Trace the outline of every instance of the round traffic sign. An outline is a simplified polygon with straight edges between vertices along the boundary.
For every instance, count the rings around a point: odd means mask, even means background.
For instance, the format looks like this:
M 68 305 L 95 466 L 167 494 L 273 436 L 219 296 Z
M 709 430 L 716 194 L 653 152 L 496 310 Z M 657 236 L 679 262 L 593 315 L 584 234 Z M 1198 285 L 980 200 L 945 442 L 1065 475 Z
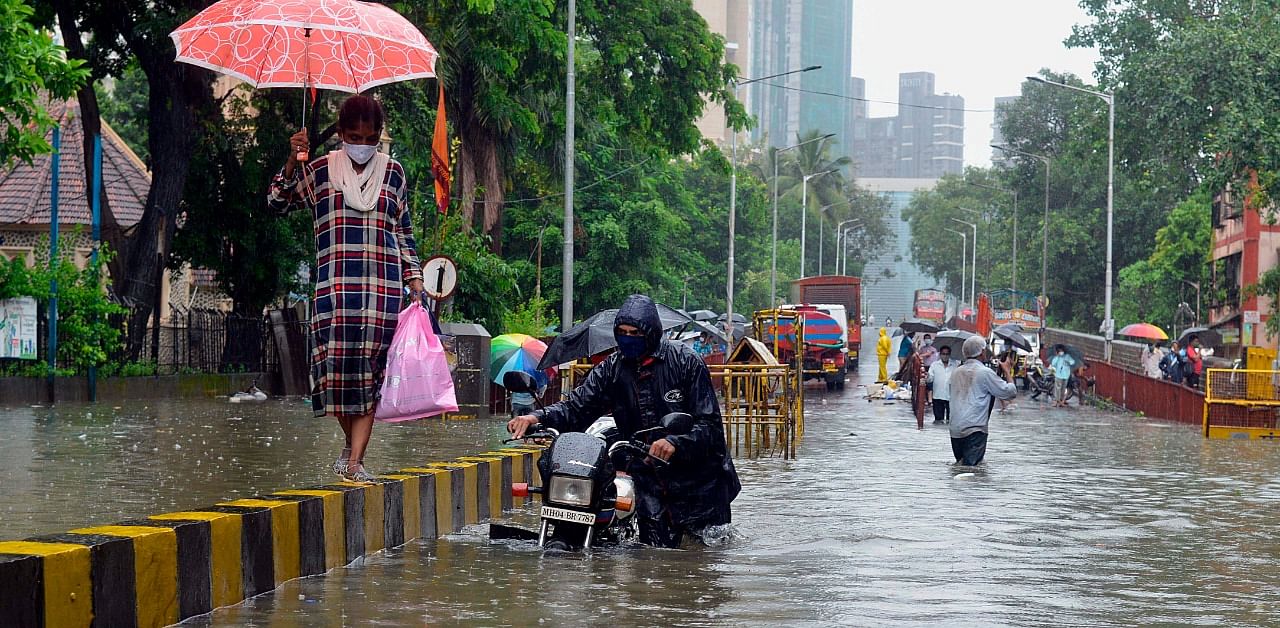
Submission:
M 423 263 L 424 289 L 427 295 L 436 300 L 445 300 L 456 291 L 458 275 L 456 263 L 449 256 L 439 255 L 428 259 Z

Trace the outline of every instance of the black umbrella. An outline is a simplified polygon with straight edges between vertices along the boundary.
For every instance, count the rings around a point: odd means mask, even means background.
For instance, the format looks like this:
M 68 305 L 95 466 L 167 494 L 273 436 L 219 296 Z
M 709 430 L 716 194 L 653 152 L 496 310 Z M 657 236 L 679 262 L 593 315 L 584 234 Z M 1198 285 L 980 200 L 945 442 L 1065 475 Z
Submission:
M 953 357 L 963 358 L 962 351 L 962 346 L 965 340 L 976 335 L 970 332 L 959 330 L 946 330 L 935 335 L 934 340 L 934 347 L 940 350 L 945 347 L 949 348 Z
M 1188 336 L 1196 335 L 1203 346 L 1216 347 L 1222 346 L 1222 339 L 1221 335 L 1218 331 L 1204 327 L 1194 327 L 1184 330 L 1178 339 L 1178 343 L 1180 347 L 1186 347 Z
M 733 313 L 732 318 L 733 322 L 738 323 L 745 323 L 749 322 L 746 316 L 738 313 Z M 721 314 L 715 318 L 716 320 L 724 322 L 723 321 L 727 320 L 728 314 Z
M 913 318 L 902 321 L 899 326 L 906 333 L 936 333 L 941 329 L 938 325 L 931 322 Z
M 700 309 L 688 313 L 688 317 L 696 321 L 704 321 L 715 320 L 719 317 L 716 313 L 705 309 Z
M 710 334 L 720 342 L 726 344 L 730 343 L 722 326 L 718 325 L 712 325 L 699 320 L 695 320 L 685 326 L 685 330 L 693 330 Z
M 1022 333 L 1023 329 L 1021 325 L 1015 324 L 1006 324 L 996 327 L 993 331 L 994 335 L 1004 340 L 1015 347 L 1027 352 L 1033 351 L 1030 343 Z
M 553 339 L 543 357 L 539 362 L 537 368 L 542 369 L 552 368 L 560 364 L 595 355 L 616 347 L 616 341 L 613 334 L 614 323 L 618 309 L 608 309 L 595 314 Z M 690 319 L 674 309 L 660 303 L 657 307 L 664 331 L 694 322 Z

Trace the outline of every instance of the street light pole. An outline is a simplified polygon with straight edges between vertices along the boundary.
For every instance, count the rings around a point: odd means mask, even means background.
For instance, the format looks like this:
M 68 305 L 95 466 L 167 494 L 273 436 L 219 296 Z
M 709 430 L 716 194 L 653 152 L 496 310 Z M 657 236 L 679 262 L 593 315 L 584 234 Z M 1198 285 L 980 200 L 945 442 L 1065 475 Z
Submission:
M 839 223 L 837 236 L 838 248 L 837 268 L 838 274 L 843 275 L 847 273 L 848 235 L 853 229 L 863 226 L 859 224 L 854 224 L 847 228 L 843 226 L 848 223 L 861 223 L 861 219 L 852 219 Z
M 844 225 L 854 222 L 858 222 L 860 219 L 849 219 L 836 224 L 835 233 L 836 248 L 835 253 L 835 266 L 837 274 L 843 274 L 841 263 L 841 258 L 843 249 L 841 247 Z
M 799 276 L 801 278 L 807 277 L 805 270 L 806 262 L 807 205 L 807 185 L 810 180 L 837 171 L 836 168 L 822 172 L 803 176 L 802 182 L 802 200 L 800 246 L 801 246 Z
M 1050 161 L 1048 157 L 1031 152 L 1023 151 L 1005 145 L 990 145 L 998 151 L 1009 152 L 1040 161 L 1044 164 L 1044 217 L 1041 236 L 1041 296 L 1048 294 L 1048 168 Z M 1044 325 L 1043 319 L 1040 326 Z
M 1110 363 L 1112 354 L 1112 342 L 1114 338 L 1114 321 L 1112 317 L 1113 251 L 1114 205 L 1114 142 L 1115 102 L 1114 93 L 1097 91 L 1049 80 L 1036 76 L 1027 76 L 1031 81 L 1084 93 L 1100 98 L 1108 104 L 1108 172 L 1107 195 L 1107 220 L 1104 305 L 1104 318 L 1102 329 L 1104 336 L 1104 359 Z
M 983 188 L 1011 195 L 1013 200 L 1013 209 L 1012 216 L 1013 220 L 1012 249 L 1011 290 L 1017 292 L 1017 273 L 1018 267 L 1017 263 L 1018 243 L 1017 239 L 1018 235 L 1018 220 L 1017 191 L 1011 188 L 1005 188 L 984 184 L 968 182 L 972 186 Z
M 730 127 L 731 133 L 731 179 L 729 217 L 728 266 L 726 284 L 726 311 L 731 315 L 727 317 L 726 325 L 731 337 L 733 329 L 732 313 L 734 312 L 734 287 L 736 235 L 737 141 L 738 131 Z M 768 76 L 732 82 L 733 100 L 738 101 L 738 88 L 743 85 L 796 73 L 812 71 L 823 67 L 819 65 L 813 65 L 801 69 Z
M 824 241 L 822 236 L 823 232 L 823 227 L 825 223 L 825 214 L 829 209 L 850 203 L 850 200 L 829 204 L 819 208 L 819 219 L 820 223 L 819 242 L 818 271 L 820 277 L 823 273 L 823 259 Z
M 978 238 L 977 237 L 977 224 L 964 221 L 954 218 L 949 219 L 953 221 L 971 227 L 973 231 L 973 238 L 975 243 L 972 254 L 971 280 L 970 285 L 970 301 L 971 307 L 976 307 L 976 272 L 977 262 L 976 258 Z
M 819 137 L 813 138 L 797 144 L 774 150 L 772 228 L 771 279 L 770 285 L 771 299 L 771 307 L 776 308 L 777 302 L 776 296 L 777 268 L 778 215 L 778 192 L 777 185 L 779 161 L 779 153 L 794 149 L 812 142 L 828 139 L 834 136 L 834 132 Z
M 945 228 L 946 231 L 962 236 L 962 266 L 960 294 L 960 298 L 963 302 L 964 296 L 964 289 L 965 273 L 967 265 L 966 263 L 967 245 L 968 234 L 953 229 Z
M 562 263 L 562 310 L 561 331 L 567 331 L 573 324 L 574 204 L 573 200 L 575 165 L 575 94 L 576 88 L 575 65 L 576 15 L 576 0 L 568 0 L 567 29 L 566 108 L 564 184 L 564 217 Z

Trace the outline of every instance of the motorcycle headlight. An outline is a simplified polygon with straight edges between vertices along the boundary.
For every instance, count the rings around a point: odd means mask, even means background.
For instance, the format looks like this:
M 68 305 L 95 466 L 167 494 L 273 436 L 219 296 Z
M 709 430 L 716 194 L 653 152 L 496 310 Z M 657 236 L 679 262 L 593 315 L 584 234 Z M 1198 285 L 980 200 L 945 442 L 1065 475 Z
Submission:
M 592 496 L 593 480 L 586 478 L 576 478 L 554 475 L 550 479 L 547 501 L 563 504 L 584 507 L 590 505 Z

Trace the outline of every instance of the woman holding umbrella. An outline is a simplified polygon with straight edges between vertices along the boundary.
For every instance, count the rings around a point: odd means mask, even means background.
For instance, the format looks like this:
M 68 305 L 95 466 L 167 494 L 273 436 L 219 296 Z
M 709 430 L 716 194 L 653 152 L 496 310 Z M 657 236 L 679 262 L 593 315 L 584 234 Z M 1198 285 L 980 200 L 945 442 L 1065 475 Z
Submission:
M 402 165 L 377 149 L 385 119 L 381 105 L 369 96 L 353 95 L 340 106 L 337 128 L 343 147 L 305 164 L 298 160 L 311 152 L 305 128 L 291 137 L 287 162 L 272 183 L 267 203 L 278 211 L 305 208 L 313 212 L 316 247 L 316 284 L 311 324 L 314 342 L 312 358 L 312 409 L 317 416 L 335 415 L 345 435 L 345 446 L 331 469 L 349 481 L 366 482 L 374 479 L 364 468 L 363 459 L 370 437 L 386 359 L 406 287 L 412 300 L 422 297 L 423 278 L 406 202 L 406 180 Z

